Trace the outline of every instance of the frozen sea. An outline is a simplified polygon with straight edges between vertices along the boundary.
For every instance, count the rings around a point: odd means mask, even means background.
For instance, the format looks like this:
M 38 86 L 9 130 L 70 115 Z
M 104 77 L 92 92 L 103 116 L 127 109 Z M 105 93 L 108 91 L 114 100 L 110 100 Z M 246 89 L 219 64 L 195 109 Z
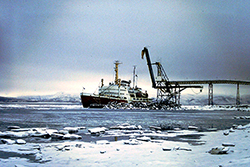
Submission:
M 248 154 L 250 149 L 248 142 L 248 138 L 249 131 L 241 131 L 225 136 L 222 132 L 228 130 L 233 126 L 240 125 L 248 125 L 250 122 L 250 112 L 248 110 L 240 110 L 227 106 L 204 107 L 192 106 L 187 106 L 177 110 L 143 110 L 135 109 L 129 110 L 115 109 L 117 110 L 83 108 L 80 103 L 52 102 L 25 102 L 20 103 L 0 103 L 0 133 L 13 135 L 16 137 L 7 137 L 12 140 L 22 139 L 26 141 L 25 145 L 0 143 L 0 166 L 103 166 L 164 166 L 168 165 L 179 166 L 183 166 L 186 161 L 182 161 L 183 157 L 189 164 L 184 166 L 208 166 L 212 165 L 216 166 L 220 165 L 221 159 L 225 159 L 222 164 L 248 166 L 250 161 Z M 80 130 L 75 134 L 82 138 L 74 140 L 52 140 L 49 138 L 17 137 L 27 132 L 9 132 L 8 126 L 18 126 L 22 129 L 39 129 L 62 130 L 66 127 L 84 127 L 84 130 Z M 242 145 L 236 144 L 234 153 L 234 149 L 227 156 L 223 155 L 221 157 L 207 154 L 208 149 L 224 142 L 238 142 L 242 141 Z M 141 127 L 136 130 L 135 129 L 123 130 L 116 130 L 108 129 L 118 125 L 133 125 L 133 127 Z M 106 128 L 106 132 L 99 135 L 91 135 L 88 130 L 99 127 Z M 236 161 L 240 150 L 245 153 L 239 157 L 244 163 Z M 151 127 L 161 127 L 160 131 L 153 131 Z M 171 150 L 169 154 L 162 151 L 166 147 Z M 209 160 L 205 164 L 201 158 Z M 5 137 L 0 137 L 1 140 L 5 141 Z M 162 154 L 168 154 L 168 158 Z M 229 160 L 233 157 L 235 161 Z M 39 144 L 38 152 L 36 149 Z M 194 157 L 198 160 L 193 161 Z M 216 133 L 213 129 L 217 129 Z M 195 128 L 190 130 L 190 127 Z
M 191 107 L 181 110 L 140 110 L 136 109 L 132 110 L 125 110 L 119 109 L 115 110 L 103 109 L 83 108 L 80 103 L 52 102 L 26 102 L 24 103 L 0 103 L 0 131 L 6 130 L 7 126 L 15 125 L 24 128 L 41 127 L 61 129 L 65 127 L 76 127 L 83 126 L 87 128 L 100 127 L 107 127 L 125 123 L 140 125 L 144 128 L 147 128 L 151 126 L 160 126 L 167 129 L 176 128 L 183 128 L 185 129 L 189 126 L 196 126 L 201 130 L 205 130 L 208 128 L 217 128 L 220 130 L 231 128 L 233 124 L 246 124 L 250 121 L 246 119 L 234 119 L 235 116 L 250 116 L 250 112 L 233 110 L 227 107 L 223 108 L 219 107 L 213 109 L 204 107 Z

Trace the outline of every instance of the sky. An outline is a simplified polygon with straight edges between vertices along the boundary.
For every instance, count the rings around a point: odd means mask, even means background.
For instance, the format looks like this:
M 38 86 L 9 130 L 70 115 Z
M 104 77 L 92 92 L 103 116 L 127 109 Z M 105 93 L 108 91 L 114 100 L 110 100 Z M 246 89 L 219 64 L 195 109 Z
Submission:
M 250 0 L 175 0 L 154 0 L 99 1 L 77 0 L 1 0 L 0 5 L 0 96 L 42 95 L 63 92 L 74 94 L 79 94 L 84 86 L 86 92 L 92 93 L 96 91 L 101 79 L 107 84 L 114 80 L 114 62 L 118 60 L 123 63 L 119 65 L 119 78 L 132 81 L 133 66 L 136 65 L 138 80 L 138 86 L 149 92 L 150 96 L 155 96 L 156 90 L 152 89 L 146 61 L 141 59 L 141 50 L 146 46 L 149 50 L 152 62 L 160 61 L 164 68 L 170 80 L 192 80 L 223 79 L 250 80 L 249 66 L 250 62 Z M 229 86 L 216 86 L 217 93 L 236 94 L 235 85 Z M 249 87 L 244 86 L 241 92 L 250 94 Z

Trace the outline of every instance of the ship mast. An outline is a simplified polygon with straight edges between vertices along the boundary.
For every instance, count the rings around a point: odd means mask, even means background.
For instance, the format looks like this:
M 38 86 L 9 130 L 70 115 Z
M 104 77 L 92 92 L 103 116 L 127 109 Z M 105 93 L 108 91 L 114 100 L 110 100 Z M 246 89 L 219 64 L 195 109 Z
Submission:
M 117 60 L 116 62 L 115 60 L 115 84 L 118 85 L 119 83 L 118 72 L 118 68 L 119 64 L 123 64 L 121 63 Z
M 137 77 L 136 72 L 136 66 L 134 64 L 133 68 L 134 66 L 133 71 L 133 90 L 135 87 L 135 77 Z

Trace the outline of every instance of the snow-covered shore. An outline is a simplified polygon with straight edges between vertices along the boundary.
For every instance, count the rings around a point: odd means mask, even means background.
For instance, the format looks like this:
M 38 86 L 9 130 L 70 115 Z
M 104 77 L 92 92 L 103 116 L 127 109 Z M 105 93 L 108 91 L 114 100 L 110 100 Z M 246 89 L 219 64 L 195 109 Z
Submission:
M 155 132 L 150 133 L 140 132 L 139 135 L 130 134 L 130 139 L 119 139 L 119 134 L 123 130 L 115 130 L 108 134 L 112 136 L 116 139 L 111 141 L 103 140 L 99 140 L 95 142 L 85 142 L 77 140 L 70 140 L 47 143 L 0 144 L 0 155 L 2 154 L 0 161 L 0 166 L 221 166 L 249 166 L 250 162 L 250 150 L 249 139 L 250 125 L 238 126 L 237 128 L 224 131 L 206 132 L 199 132 L 191 130 L 179 131 L 175 133 L 167 133 L 162 132 L 154 133 Z M 183 141 L 179 141 L 167 140 L 177 134 L 180 134 L 188 136 L 197 135 L 202 136 L 196 144 L 190 144 L 190 142 L 186 142 L 184 139 L 191 141 L 196 139 L 183 138 Z M 226 154 L 210 154 L 209 152 L 212 148 L 221 147 L 225 145 Z M 159 138 L 155 140 L 153 136 L 165 136 L 164 140 Z
M 238 106 L 234 105 L 212 105 L 214 106 L 206 105 L 201 106 L 195 105 L 183 105 L 181 108 L 181 110 L 202 110 L 200 111 L 205 110 L 212 111 L 216 110 L 218 111 L 222 110 L 233 111 L 248 111 L 248 112 L 250 111 L 250 107 L 247 105 L 242 105 Z

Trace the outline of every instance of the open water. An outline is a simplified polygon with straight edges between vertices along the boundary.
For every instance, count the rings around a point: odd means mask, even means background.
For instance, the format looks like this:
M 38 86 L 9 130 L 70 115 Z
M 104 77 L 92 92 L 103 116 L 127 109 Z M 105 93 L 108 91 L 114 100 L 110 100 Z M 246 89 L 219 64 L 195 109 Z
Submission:
M 134 125 L 140 125 L 146 129 L 152 126 L 159 126 L 166 129 L 176 128 L 181 128 L 185 129 L 189 126 L 197 126 L 200 130 L 204 130 L 208 128 L 217 128 L 220 130 L 228 129 L 234 124 L 246 124 L 250 122 L 250 119 L 234 119 L 235 116 L 249 116 L 250 112 L 234 111 L 216 111 L 194 110 L 171 110 L 167 111 L 157 110 L 119 110 L 97 109 L 93 109 L 83 108 L 80 103 L 62 103 L 56 102 L 44 103 L 29 102 L 31 103 L 0 103 L 0 131 L 5 131 L 8 126 L 15 125 L 19 126 L 22 128 L 43 127 L 57 129 L 62 129 L 65 127 L 84 127 L 88 128 L 99 127 L 107 127 L 114 126 L 118 124 L 128 123 Z

